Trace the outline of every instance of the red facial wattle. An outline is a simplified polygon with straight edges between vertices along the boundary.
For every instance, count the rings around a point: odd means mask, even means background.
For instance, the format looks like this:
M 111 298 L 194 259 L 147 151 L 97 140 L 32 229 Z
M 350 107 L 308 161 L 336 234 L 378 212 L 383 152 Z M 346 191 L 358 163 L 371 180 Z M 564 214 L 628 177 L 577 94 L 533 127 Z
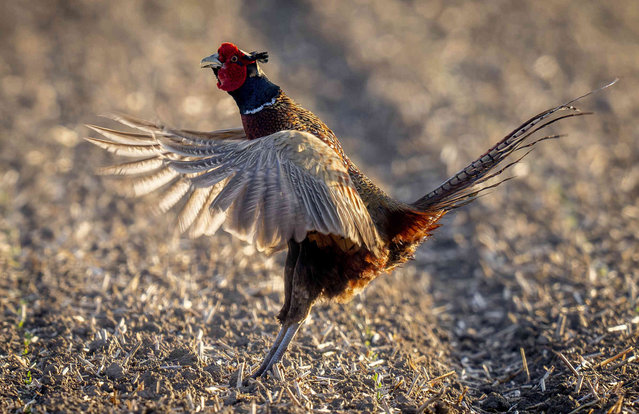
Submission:
M 217 87 L 223 90 L 229 92 L 237 89 L 243 85 L 246 79 L 247 71 L 246 66 L 228 61 L 220 68 L 217 75 L 218 79 Z
M 233 43 L 223 43 L 218 50 L 219 59 L 222 64 L 222 66 L 217 73 L 218 81 L 217 85 L 219 89 L 229 92 L 237 89 L 243 85 L 246 79 L 247 73 L 246 64 L 250 62 L 245 62 L 244 55 Z

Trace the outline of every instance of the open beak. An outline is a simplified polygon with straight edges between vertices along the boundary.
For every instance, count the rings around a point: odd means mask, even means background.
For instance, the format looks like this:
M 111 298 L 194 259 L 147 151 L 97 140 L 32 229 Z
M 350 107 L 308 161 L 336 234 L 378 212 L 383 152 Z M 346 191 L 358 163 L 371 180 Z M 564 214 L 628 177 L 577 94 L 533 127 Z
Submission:
M 219 60 L 218 55 L 217 53 L 214 54 L 205 58 L 201 60 L 201 68 L 208 68 L 217 69 L 221 68 L 222 64 Z

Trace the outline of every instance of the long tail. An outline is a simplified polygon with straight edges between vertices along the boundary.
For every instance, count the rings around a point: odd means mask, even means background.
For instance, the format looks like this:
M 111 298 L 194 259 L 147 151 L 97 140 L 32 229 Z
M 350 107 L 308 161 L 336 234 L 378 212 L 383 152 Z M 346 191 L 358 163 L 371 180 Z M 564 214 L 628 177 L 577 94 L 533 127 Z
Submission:
M 561 137 L 561 135 L 550 135 L 528 141 L 533 134 L 551 124 L 563 119 L 579 116 L 589 115 L 593 112 L 583 112 L 571 105 L 577 101 L 616 83 L 617 79 L 601 87 L 568 102 L 545 111 L 535 116 L 513 131 L 483 154 L 467 166 L 448 179 L 438 187 L 411 205 L 422 211 L 451 210 L 465 205 L 473 201 L 481 192 L 497 186 L 513 177 L 503 179 L 491 185 L 480 187 L 488 180 L 498 176 L 504 171 L 524 158 L 531 150 L 527 151 L 520 157 L 505 165 L 500 170 L 494 170 L 494 168 L 516 151 L 526 148 L 530 148 L 542 141 Z M 563 111 L 570 111 L 566 115 Z

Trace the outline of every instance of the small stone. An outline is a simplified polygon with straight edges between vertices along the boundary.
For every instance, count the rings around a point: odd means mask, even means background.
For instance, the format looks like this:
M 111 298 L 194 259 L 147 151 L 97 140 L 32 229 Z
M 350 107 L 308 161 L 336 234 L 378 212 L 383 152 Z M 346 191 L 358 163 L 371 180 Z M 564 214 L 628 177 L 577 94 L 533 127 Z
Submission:
M 218 382 L 222 379 L 223 372 L 222 368 L 215 364 L 211 364 L 204 368 L 204 370 L 210 374 L 214 381 Z
M 103 339 L 96 339 L 89 344 L 89 352 L 92 353 L 98 350 L 102 349 L 107 345 L 107 341 Z
M 124 375 L 123 369 L 118 363 L 114 362 L 113 363 L 109 365 L 105 372 L 108 378 L 112 380 L 116 380 L 122 378 Z
M 550 343 L 550 341 L 544 334 L 540 334 L 542 335 L 539 335 L 536 341 L 537 344 L 542 345 L 546 345 Z
M 492 412 L 506 412 L 510 407 L 506 398 L 499 394 L 494 392 L 492 392 L 481 404 L 482 408 L 487 411 Z
M 223 399 L 224 404 L 228 406 L 229 406 L 233 405 L 238 401 L 236 392 L 234 391 L 232 391 L 227 397 Z
M 174 363 L 183 366 L 187 366 L 197 364 L 198 360 L 197 356 L 190 350 L 186 348 L 178 348 L 173 350 L 165 360 L 170 363 Z

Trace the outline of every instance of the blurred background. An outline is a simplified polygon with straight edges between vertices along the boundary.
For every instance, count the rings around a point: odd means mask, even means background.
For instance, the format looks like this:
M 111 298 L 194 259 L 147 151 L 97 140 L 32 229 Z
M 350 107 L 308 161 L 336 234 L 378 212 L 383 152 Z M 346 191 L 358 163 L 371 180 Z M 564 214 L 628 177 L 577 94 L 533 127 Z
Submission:
M 246 50 L 268 50 L 273 58 L 265 68 L 271 78 L 302 104 L 318 113 L 341 137 L 348 152 L 373 175 L 393 186 L 400 198 L 416 197 L 532 113 L 594 88 L 619 76 L 623 80 L 617 88 L 595 98 L 589 109 L 599 109 L 599 118 L 614 114 L 634 114 L 633 94 L 620 91 L 633 91 L 637 81 L 637 7 L 631 2 L 618 2 L 613 6 L 594 1 L 569 4 L 558 2 L 492 2 L 488 5 L 465 2 L 306 1 L 292 4 L 285 2 L 182 2 L 179 8 L 168 2 L 111 2 L 107 4 L 72 2 L 33 2 L 28 7 L 10 3 L 2 5 L 2 41 L 1 84 L 3 119 L 2 141 L 4 157 L 17 163 L 31 153 L 25 165 L 48 166 L 49 176 L 83 168 L 74 157 L 93 153 L 77 139 L 87 133 L 81 124 L 98 121 L 95 115 L 110 111 L 122 111 L 188 128 L 215 129 L 239 125 L 233 99 L 216 89 L 211 74 L 198 68 L 200 58 L 213 52 L 222 41 L 233 41 Z M 634 123 L 614 122 L 612 133 L 595 137 L 612 153 L 626 154 L 623 136 L 637 136 Z M 53 147 L 59 153 L 55 160 L 41 152 Z M 431 178 L 415 172 L 433 168 Z M 589 131 L 602 122 L 586 121 Z
M 276 328 L 273 317 L 281 299 L 281 255 L 267 259 L 226 234 L 191 242 L 175 234 L 172 218 L 149 215 L 153 200 L 129 200 L 117 195 L 117 182 L 95 176 L 94 171 L 114 159 L 81 139 L 89 134 L 85 122 L 113 126 L 97 115 L 116 110 L 181 128 L 211 130 L 241 125 L 233 99 L 216 88 L 213 73 L 199 69 L 199 62 L 228 40 L 246 51 L 269 51 L 265 73 L 300 104 L 316 113 L 334 130 L 352 159 L 390 194 L 407 202 L 422 196 L 529 117 L 620 77 L 619 84 L 578 104 L 596 115 L 565 121 L 551 129 L 568 137 L 541 145 L 513 170 L 517 178 L 448 218 L 435 237 L 420 250 L 415 261 L 390 277 L 383 277 L 350 305 L 321 305 L 298 338 L 302 344 L 333 321 L 348 329 L 381 332 L 381 357 L 435 362 L 424 367 L 433 377 L 454 369 L 461 384 L 447 391 L 454 402 L 468 385 L 468 398 L 480 399 L 488 393 L 473 387 L 488 358 L 467 353 L 486 348 L 495 359 L 485 368 L 496 376 L 503 375 L 529 334 L 533 343 L 556 328 L 557 318 L 575 310 L 593 325 L 620 322 L 636 314 L 639 217 L 639 8 L 635 1 L 494 1 L 488 2 L 375 0 L 239 1 L 70 1 L 1 2 L 0 9 L 0 267 L 5 343 L 22 343 L 11 327 L 28 312 L 33 329 L 46 325 L 55 331 L 71 330 L 67 341 L 80 349 L 101 328 L 113 329 L 121 315 L 145 314 L 165 332 L 169 323 L 181 330 L 182 321 L 165 315 L 166 309 L 219 310 L 223 338 L 249 362 L 254 364 Z M 388 399 L 390 407 L 418 406 L 433 395 L 406 391 L 413 377 L 406 379 L 404 400 Z M 528 331 L 489 341 L 490 334 L 525 320 Z M 199 321 L 211 353 L 216 352 L 215 329 Z M 237 338 L 264 322 L 264 335 L 243 343 Z M 572 338 L 588 337 L 569 316 Z M 368 410 L 368 397 L 354 397 L 355 409 Z M 256 320 L 241 322 L 258 301 Z M 335 345 L 357 354 L 335 334 Z M 16 385 L 12 392 L 21 399 L 30 394 Z M 89 315 L 116 314 L 89 323 Z M 352 374 L 344 381 L 351 386 L 362 379 Z M 308 348 L 292 353 L 308 359 Z M 403 341 L 399 349 L 387 337 Z M 228 382 L 227 370 L 217 379 Z M 84 325 L 82 333 L 68 326 Z M 615 309 L 600 316 L 613 303 Z

